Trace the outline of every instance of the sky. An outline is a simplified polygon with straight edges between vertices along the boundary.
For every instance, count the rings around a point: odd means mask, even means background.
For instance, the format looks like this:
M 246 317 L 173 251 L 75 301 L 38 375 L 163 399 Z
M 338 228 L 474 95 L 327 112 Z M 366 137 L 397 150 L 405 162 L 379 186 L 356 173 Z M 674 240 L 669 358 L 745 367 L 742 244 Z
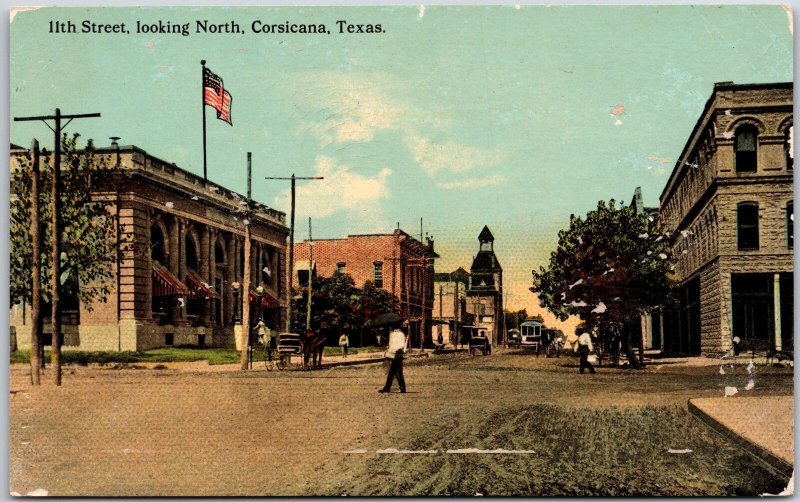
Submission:
M 782 6 L 511 6 L 417 6 L 369 7 L 50 8 L 16 13 L 10 28 L 10 115 L 41 115 L 60 107 L 63 113 L 101 112 L 102 118 L 77 120 L 67 129 L 106 146 L 111 135 L 197 174 L 203 173 L 202 141 L 201 58 L 232 94 L 232 126 L 216 119 L 214 110 L 206 108 L 209 179 L 242 193 L 246 191 L 246 152 L 253 152 L 253 199 L 289 212 L 288 182 L 265 180 L 265 176 L 325 176 L 323 181 L 298 182 L 296 240 L 307 239 L 307 218 L 312 217 L 314 238 L 335 238 L 349 234 L 390 232 L 398 225 L 413 236 L 423 232 L 433 235 L 438 254 L 437 272 L 469 267 L 478 249 L 477 234 L 488 224 L 495 237 L 495 251 L 504 270 L 507 307 L 540 311 L 535 297 L 529 290 L 532 270 L 546 264 L 571 213 L 584 214 L 601 199 L 630 200 L 637 185 L 642 187 L 645 204 L 654 207 L 677 158 L 716 81 L 777 82 L 793 80 L 791 16 Z M 53 34 L 47 32 L 51 21 L 126 23 L 128 34 Z M 332 34 L 263 34 L 250 31 L 253 22 L 325 24 Z M 42 122 L 11 123 L 10 141 L 25 146 L 36 136 L 44 146 L 52 146 L 52 134 Z M 191 35 L 135 33 L 135 23 L 190 23 Z M 198 19 L 215 23 L 238 22 L 243 34 L 194 34 Z M 384 33 L 338 33 L 337 19 L 354 24 L 380 24 Z

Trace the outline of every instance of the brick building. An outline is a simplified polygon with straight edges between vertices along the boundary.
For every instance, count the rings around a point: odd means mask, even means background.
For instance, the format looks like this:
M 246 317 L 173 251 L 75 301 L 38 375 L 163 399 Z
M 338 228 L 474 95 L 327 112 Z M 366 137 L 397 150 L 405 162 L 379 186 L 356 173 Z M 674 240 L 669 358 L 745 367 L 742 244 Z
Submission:
M 162 346 L 189 344 L 231 348 L 239 344 L 241 328 L 241 303 L 244 296 L 250 301 L 253 320 L 261 313 L 272 328 L 284 330 L 286 298 L 285 269 L 288 231 L 283 213 L 251 201 L 252 213 L 248 217 L 242 209 L 248 207 L 245 197 L 157 158 L 134 145 L 99 149 L 95 154 L 118 167 L 112 188 L 94 195 L 105 201 L 119 220 L 114 267 L 115 278 L 107 303 L 93 302 L 91 311 L 67 298 L 63 299 L 63 347 L 67 350 L 139 351 Z M 25 305 L 12 306 L 10 319 L 22 347 L 30 346 L 30 307 Z M 249 222 L 251 234 L 251 285 L 243 288 L 245 222 Z M 46 344 L 52 339 L 49 318 L 45 317 L 44 333 Z M 11 169 L 18 165 L 21 148 L 11 151 Z
M 675 272 L 680 284 L 680 307 L 663 317 L 664 350 L 695 354 L 717 355 L 733 350 L 733 340 L 738 337 L 741 350 L 791 349 L 793 345 L 793 153 L 792 148 L 793 104 L 792 83 L 738 85 L 727 82 L 716 84 L 678 159 L 660 198 L 660 216 L 676 237 L 673 251 L 676 258 Z
M 469 313 L 475 316 L 475 324 L 479 329 L 484 330 L 494 345 L 500 345 L 505 343 L 505 330 L 502 324 L 504 320 L 502 298 L 503 293 L 502 268 L 499 263 L 493 249 L 494 238 L 488 226 L 484 226 L 478 237 L 479 243 L 479 252 L 474 258 L 470 272 L 470 281 L 467 293 L 467 309 Z
M 320 277 L 328 277 L 336 272 L 350 274 L 357 287 L 362 287 L 366 281 L 393 294 L 397 300 L 399 316 L 410 320 L 409 333 L 413 348 L 420 346 L 420 334 L 424 328 L 426 346 L 431 343 L 432 312 L 434 293 L 433 282 L 435 258 L 440 257 L 435 253 L 433 240 L 428 238 L 424 244 L 398 228 L 393 233 L 381 234 L 349 235 L 345 238 L 313 240 L 313 268 Z M 293 285 L 298 286 L 298 280 L 304 282 L 309 266 L 309 241 L 295 244 L 294 254 L 296 274 L 293 278 Z
M 475 316 L 467 312 L 467 300 L 466 293 L 469 286 L 470 274 L 464 268 L 460 267 L 454 271 L 447 273 L 435 273 L 434 278 L 434 300 L 433 317 L 437 323 L 434 329 L 434 339 L 438 340 L 440 334 L 444 344 L 457 345 L 461 339 L 461 327 L 473 325 Z

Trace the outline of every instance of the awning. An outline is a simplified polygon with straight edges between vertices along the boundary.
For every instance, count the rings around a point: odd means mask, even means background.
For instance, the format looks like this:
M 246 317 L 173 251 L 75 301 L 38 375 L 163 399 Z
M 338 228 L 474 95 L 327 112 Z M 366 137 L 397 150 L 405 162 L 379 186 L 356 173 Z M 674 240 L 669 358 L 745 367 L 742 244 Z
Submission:
M 195 272 L 188 270 L 186 277 L 186 285 L 189 291 L 187 298 L 190 299 L 210 299 L 216 296 L 210 286 L 201 279 Z
M 262 308 L 279 308 L 280 306 L 278 299 L 274 296 L 268 290 L 264 289 L 263 296 L 261 304 Z M 257 302 L 259 294 L 256 290 L 251 288 L 249 296 L 249 300 L 251 304 Z
M 152 272 L 153 284 L 153 296 L 157 297 L 178 296 L 187 295 L 189 291 L 187 287 L 176 277 L 169 272 L 166 268 L 158 264 L 154 263 Z

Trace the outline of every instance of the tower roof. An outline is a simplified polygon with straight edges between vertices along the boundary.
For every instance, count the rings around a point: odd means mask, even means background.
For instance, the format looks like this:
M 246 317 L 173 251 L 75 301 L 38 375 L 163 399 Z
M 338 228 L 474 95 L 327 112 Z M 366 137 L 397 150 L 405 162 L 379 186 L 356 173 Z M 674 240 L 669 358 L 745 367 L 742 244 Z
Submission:
M 485 225 L 479 235 L 478 238 L 480 242 L 490 242 L 494 241 L 494 238 L 489 228 Z

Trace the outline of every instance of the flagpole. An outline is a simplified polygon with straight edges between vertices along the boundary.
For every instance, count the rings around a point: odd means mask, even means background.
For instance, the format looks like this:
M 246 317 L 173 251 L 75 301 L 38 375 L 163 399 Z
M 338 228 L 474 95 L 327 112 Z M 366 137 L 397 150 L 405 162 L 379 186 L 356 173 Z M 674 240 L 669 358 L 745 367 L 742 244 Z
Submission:
M 203 165 L 204 181 L 207 181 L 207 165 L 206 142 L 206 127 L 205 104 L 205 66 L 206 60 L 201 60 L 202 69 L 201 78 L 202 115 L 203 151 Z

